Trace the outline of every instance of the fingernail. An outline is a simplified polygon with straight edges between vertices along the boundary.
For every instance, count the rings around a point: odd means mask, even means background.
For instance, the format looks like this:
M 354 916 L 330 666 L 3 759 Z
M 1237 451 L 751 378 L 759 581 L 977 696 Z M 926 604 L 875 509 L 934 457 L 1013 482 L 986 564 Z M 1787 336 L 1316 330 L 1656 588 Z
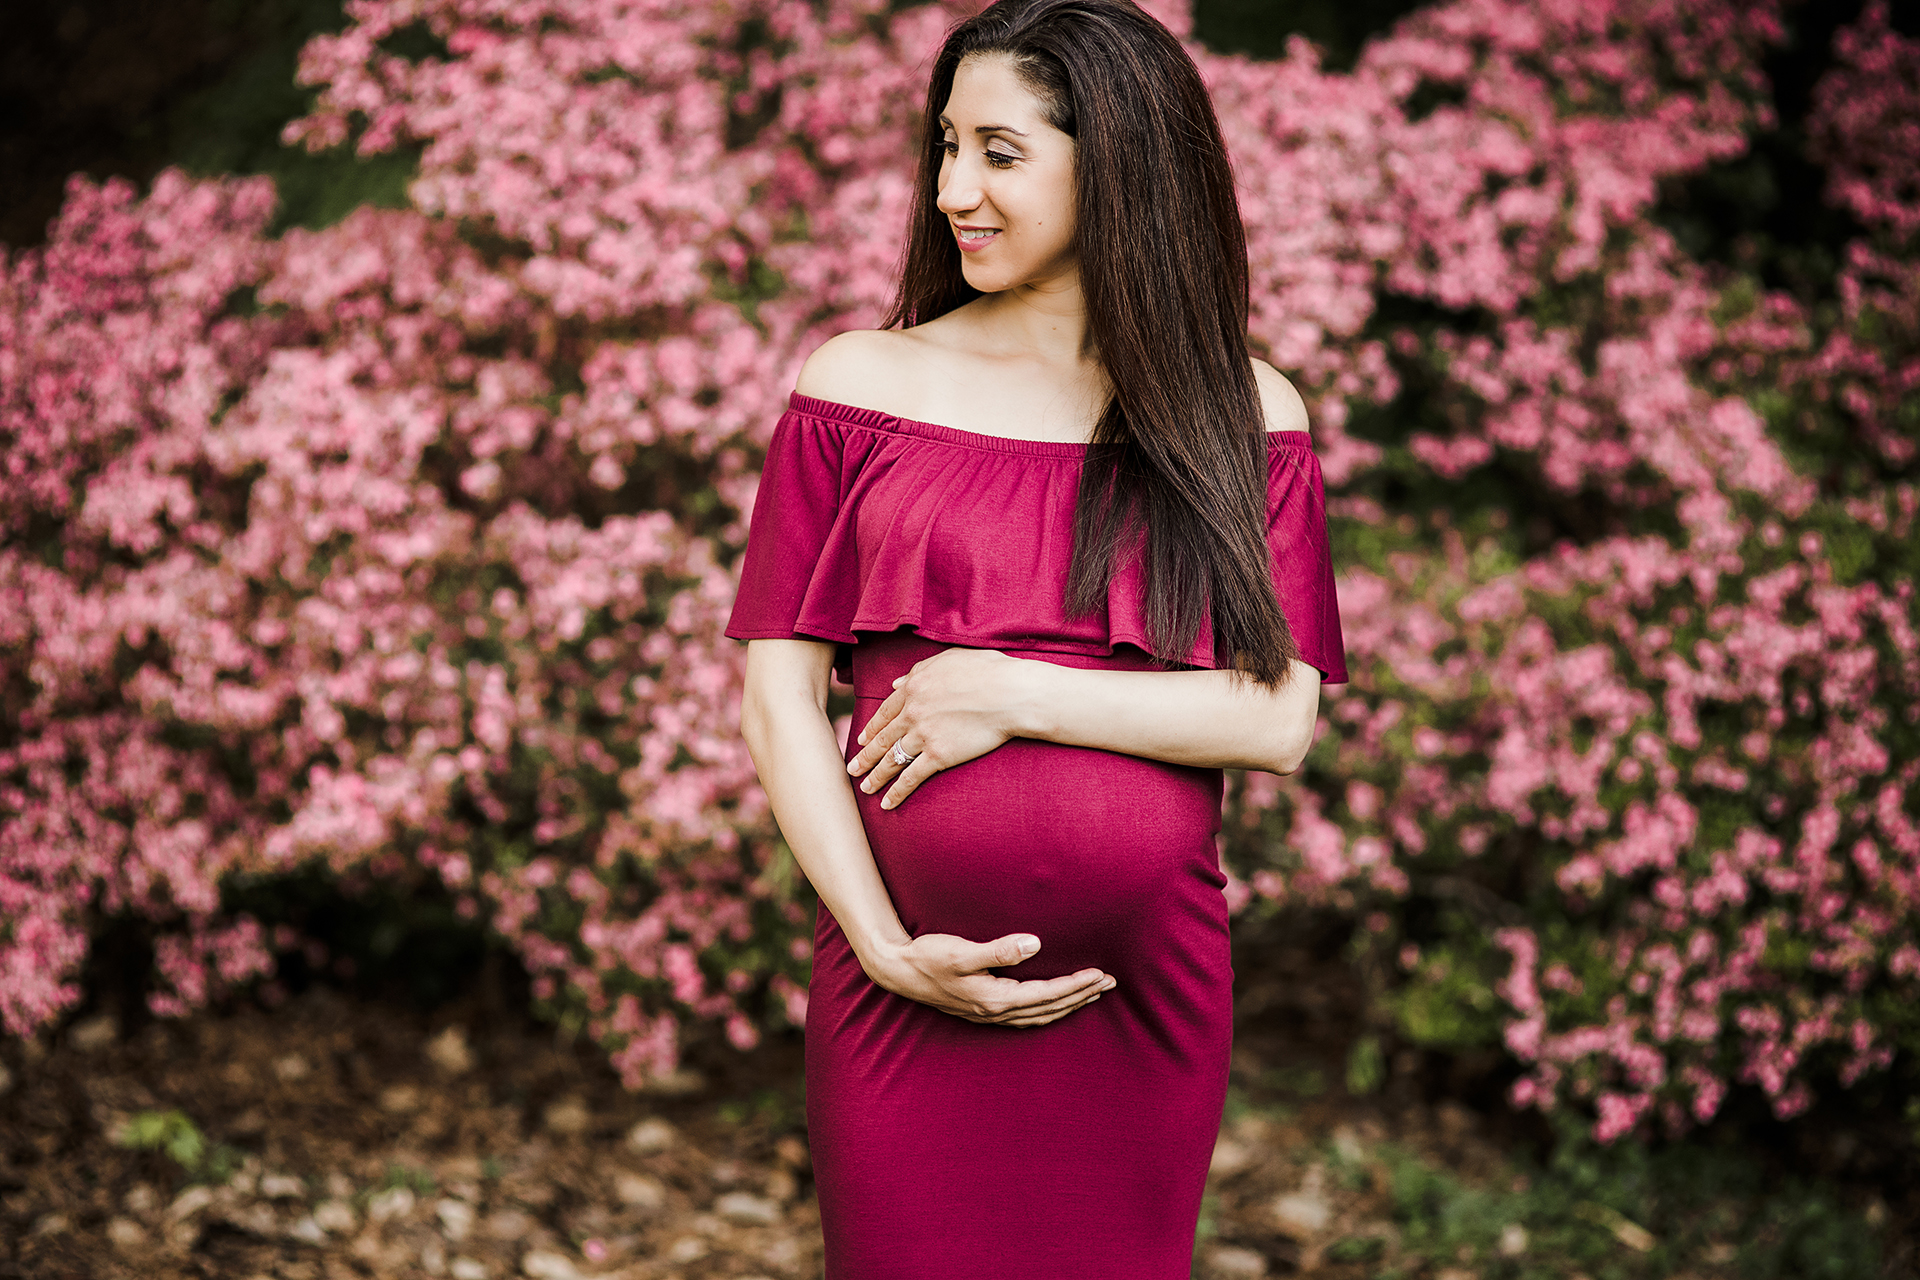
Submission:
M 1099 987 L 1099 991 L 1106 991 L 1111 990 L 1118 984 L 1112 979 L 1108 979 Z
M 867 741 L 867 735 L 863 732 L 857 736 L 857 742 L 861 745 L 865 745 Z
M 1017 951 L 1024 957 L 1030 957 L 1038 952 L 1041 944 L 1037 938 L 1030 936 L 1023 936 L 1017 940 Z

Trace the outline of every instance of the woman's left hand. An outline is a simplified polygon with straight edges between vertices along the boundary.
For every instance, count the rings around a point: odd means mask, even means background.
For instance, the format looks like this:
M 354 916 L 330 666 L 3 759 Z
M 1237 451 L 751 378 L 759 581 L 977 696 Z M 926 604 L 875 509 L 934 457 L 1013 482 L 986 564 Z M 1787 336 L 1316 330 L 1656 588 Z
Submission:
M 930 775 L 990 752 L 1013 736 L 1020 677 L 1031 664 L 992 650 L 950 648 L 920 662 L 894 682 L 894 688 L 857 737 L 862 747 L 847 766 L 865 793 L 886 789 L 881 808 L 896 808 Z M 898 764 L 892 752 L 897 743 L 911 760 L 906 766 Z

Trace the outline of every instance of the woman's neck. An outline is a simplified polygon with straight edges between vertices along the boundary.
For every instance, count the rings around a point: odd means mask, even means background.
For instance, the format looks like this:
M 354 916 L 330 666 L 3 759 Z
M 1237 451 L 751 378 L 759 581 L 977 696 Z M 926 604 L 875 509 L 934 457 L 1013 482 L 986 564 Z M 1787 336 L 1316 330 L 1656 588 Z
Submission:
M 1093 357 L 1083 298 L 1076 272 L 1063 277 L 1022 285 L 984 297 L 983 325 L 1011 349 L 1026 352 L 1051 364 L 1073 367 Z

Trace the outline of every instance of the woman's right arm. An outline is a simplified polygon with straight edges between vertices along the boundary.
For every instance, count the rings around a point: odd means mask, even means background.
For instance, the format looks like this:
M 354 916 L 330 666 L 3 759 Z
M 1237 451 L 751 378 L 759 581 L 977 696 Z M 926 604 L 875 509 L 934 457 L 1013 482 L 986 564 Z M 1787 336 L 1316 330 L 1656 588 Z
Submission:
M 901 923 L 868 845 L 853 790 L 826 709 L 834 645 L 810 640 L 761 639 L 749 641 L 741 729 L 782 833 L 811 884 L 848 939 L 869 978 L 887 990 L 975 1022 L 1034 1027 L 1058 1019 L 1110 990 L 1115 980 L 1096 968 L 1045 981 L 1014 981 L 989 971 L 1018 963 L 1039 951 L 1040 941 L 1031 934 L 1012 934 L 983 944 L 940 933 L 910 937 Z

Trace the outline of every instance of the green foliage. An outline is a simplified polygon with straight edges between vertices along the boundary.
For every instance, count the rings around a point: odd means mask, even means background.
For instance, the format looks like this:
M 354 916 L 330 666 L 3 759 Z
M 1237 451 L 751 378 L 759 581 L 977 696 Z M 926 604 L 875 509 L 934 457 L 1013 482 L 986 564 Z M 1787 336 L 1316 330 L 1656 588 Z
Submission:
M 1289 38 L 1298 34 L 1316 43 L 1323 52 L 1325 65 L 1350 69 L 1366 39 L 1389 29 L 1396 20 L 1419 7 L 1418 0 L 1196 0 L 1194 7 L 1194 34 L 1213 49 L 1267 58 L 1284 56 Z
M 1379 1038 L 1367 1034 L 1356 1040 L 1349 1052 L 1345 1076 L 1347 1091 L 1356 1096 L 1370 1094 L 1378 1090 L 1385 1080 L 1385 1061 Z
M 239 1165 L 241 1153 L 223 1144 L 212 1144 L 186 1114 L 178 1110 L 161 1111 L 145 1110 L 134 1114 L 111 1136 L 115 1144 L 131 1150 L 158 1152 L 174 1162 L 191 1180 L 223 1183 Z
M 313 35 L 338 31 L 346 24 L 340 0 L 221 0 L 213 9 L 214 24 L 239 40 L 244 52 L 228 63 L 216 80 L 179 102 L 153 128 L 165 140 L 163 161 L 202 176 L 263 174 L 273 177 L 282 200 L 274 228 L 321 228 L 338 222 L 362 205 L 401 209 L 408 203 L 407 187 L 417 169 L 419 149 L 411 146 L 371 157 L 357 157 L 350 146 L 316 153 L 280 142 L 284 125 L 310 112 L 313 93 L 293 78 L 300 49 Z
M 1518 1169 L 1506 1186 L 1474 1185 L 1404 1149 L 1383 1146 L 1378 1154 L 1390 1173 L 1394 1216 L 1402 1231 L 1402 1251 L 1444 1266 L 1467 1262 L 1483 1280 L 1558 1280 L 1580 1271 L 1599 1280 L 1652 1280 L 1730 1264 L 1746 1280 L 1839 1280 L 1881 1274 L 1876 1233 L 1828 1187 L 1791 1177 L 1772 1176 L 1741 1149 L 1697 1143 L 1651 1151 L 1625 1143 L 1602 1148 L 1567 1128 L 1547 1164 Z M 1341 1240 L 1342 1260 L 1363 1261 L 1364 1240 Z
M 433 1194 L 437 1188 L 437 1183 L 431 1172 L 426 1169 L 395 1163 L 390 1164 L 379 1184 L 372 1190 L 376 1193 L 403 1187 L 422 1197 Z
M 1456 918 L 1453 927 L 1459 931 L 1425 952 L 1417 979 L 1383 994 L 1382 998 L 1400 1030 L 1411 1043 L 1427 1047 L 1457 1050 L 1498 1044 L 1506 1011 L 1492 989 L 1504 969 L 1503 956 L 1487 944 L 1484 934 L 1470 929 L 1463 919 Z

